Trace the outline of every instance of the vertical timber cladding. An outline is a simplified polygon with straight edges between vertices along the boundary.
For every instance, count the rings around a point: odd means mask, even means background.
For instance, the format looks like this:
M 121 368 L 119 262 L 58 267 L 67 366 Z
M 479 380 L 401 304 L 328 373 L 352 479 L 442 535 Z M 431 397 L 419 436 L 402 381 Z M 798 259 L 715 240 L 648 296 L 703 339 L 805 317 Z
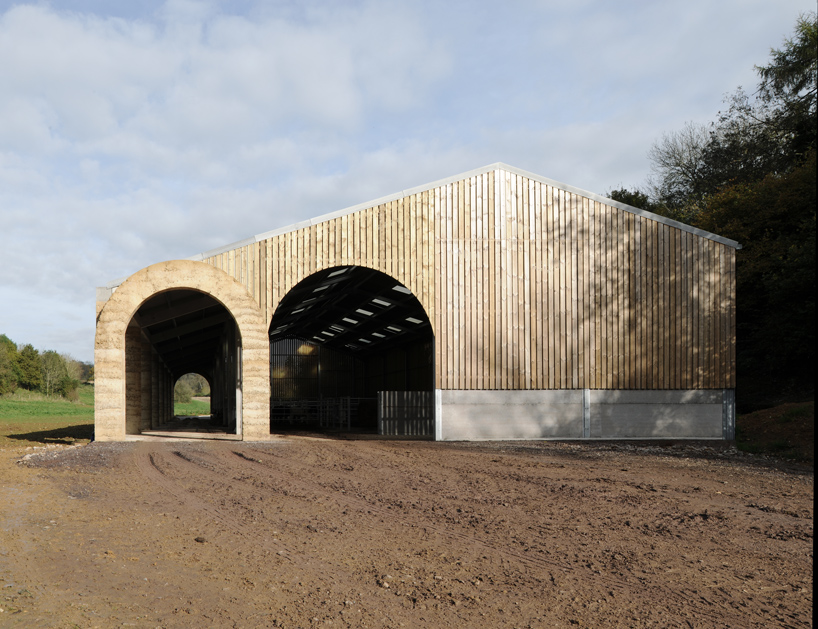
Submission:
M 500 168 L 432 190 L 437 212 L 435 220 L 437 283 L 435 287 L 437 388 L 448 390 L 594 389 L 635 390 L 731 389 L 735 387 L 735 249 L 731 246 Z

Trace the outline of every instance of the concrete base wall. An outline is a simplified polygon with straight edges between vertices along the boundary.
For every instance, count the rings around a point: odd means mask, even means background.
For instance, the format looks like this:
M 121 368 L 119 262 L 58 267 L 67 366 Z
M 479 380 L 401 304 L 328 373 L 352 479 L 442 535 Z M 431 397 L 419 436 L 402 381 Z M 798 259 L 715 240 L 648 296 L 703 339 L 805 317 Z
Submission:
M 734 439 L 735 402 L 732 390 L 644 391 L 586 390 L 489 391 L 436 390 L 436 440 L 586 439 Z

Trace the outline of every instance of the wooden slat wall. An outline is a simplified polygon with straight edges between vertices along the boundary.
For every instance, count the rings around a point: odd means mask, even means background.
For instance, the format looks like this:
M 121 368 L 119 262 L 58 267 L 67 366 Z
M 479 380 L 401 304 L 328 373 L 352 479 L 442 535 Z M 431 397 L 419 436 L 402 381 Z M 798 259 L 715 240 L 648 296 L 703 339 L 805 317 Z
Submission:
M 507 171 L 495 170 L 284 234 L 208 258 L 206 262 L 232 275 L 253 295 L 269 322 L 280 299 L 296 284 L 314 272 L 331 267 L 354 264 L 379 269 L 410 288 L 425 308 L 436 335 L 436 387 L 443 389 L 709 389 L 735 388 L 735 250 L 728 246 Z

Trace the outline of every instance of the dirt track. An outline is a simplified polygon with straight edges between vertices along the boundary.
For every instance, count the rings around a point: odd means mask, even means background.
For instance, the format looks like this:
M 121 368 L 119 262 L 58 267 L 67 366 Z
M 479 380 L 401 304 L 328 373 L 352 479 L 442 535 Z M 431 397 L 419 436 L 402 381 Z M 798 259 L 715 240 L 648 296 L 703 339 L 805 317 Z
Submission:
M 693 445 L 669 447 L 600 444 L 520 443 L 465 444 L 323 439 L 295 436 L 265 445 L 224 442 L 152 442 L 101 444 L 39 452 L 18 464 L 22 452 L 0 451 L 0 627 L 325 627 L 812 627 L 813 473 L 782 469 L 745 455 Z

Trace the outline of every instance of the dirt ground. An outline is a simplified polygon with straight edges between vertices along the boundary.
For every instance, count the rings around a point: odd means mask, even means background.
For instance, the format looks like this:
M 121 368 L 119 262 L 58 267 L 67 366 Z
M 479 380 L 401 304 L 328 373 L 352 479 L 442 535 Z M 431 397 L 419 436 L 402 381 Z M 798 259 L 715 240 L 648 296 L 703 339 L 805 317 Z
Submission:
M 293 434 L 268 444 L 209 441 L 152 441 L 0 451 L 0 627 L 18 627 L 808 627 L 812 626 L 813 476 L 812 469 L 702 443 L 668 444 L 513 442 L 475 444 L 338 439 Z

